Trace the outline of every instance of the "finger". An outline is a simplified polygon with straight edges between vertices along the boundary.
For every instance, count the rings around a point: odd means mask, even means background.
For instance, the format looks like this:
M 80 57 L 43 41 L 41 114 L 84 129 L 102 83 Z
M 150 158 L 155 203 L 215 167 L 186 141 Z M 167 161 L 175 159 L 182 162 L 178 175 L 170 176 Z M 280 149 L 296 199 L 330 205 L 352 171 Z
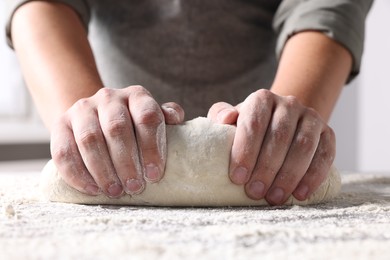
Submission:
M 138 148 L 130 115 L 127 105 L 127 101 L 125 98 L 114 101 L 113 90 L 108 89 L 100 90 L 98 95 L 99 101 L 98 112 L 100 124 L 115 171 L 126 193 L 132 195 L 141 193 L 144 190 L 145 186 L 142 169 L 138 152 Z
M 230 172 L 230 178 L 234 184 L 245 184 L 249 179 L 256 163 L 268 125 L 271 118 L 273 103 L 273 94 L 268 91 L 259 91 L 248 96 L 248 97 L 241 105 L 237 122 L 237 126 L 232 148 L 229 174 Z
M 158 182 L 162 177 L 164 172 L 166 159 L 166 131 L 164 117 L 160 107 L 152 97 L 148 91 L 139 86 L 132 86 L 132 94 L 130 95 L 129 102 L 130 113 L 134 124 L 138 146 L 143 166 L 144 175 L 145 179 L 151 182 Z
M 237 120 L 238 116 L 238 112 L 236 108 L 229 104 L 224 102 L 219 102 L 212 105 L 208 112 L 207 118 L 211 119 L 214 122 L 224 124 L 235 124 Z
M 295 191 L 293 193 L 294 197 L 300 200 L 304 200 L 308 198 L 312 193 L 316 191 L 321 184 L 326 178 L 329 172 L 331 166 L 335 157 L 336 150 L 335 149 L 335 135 L 333 131 L 330 127 L 326 126 L 320 138 L 319 144 L 316 151 L 311 163 L 304 177 L 303 177 Z
M 280 204 L 284 203 L 295 189 L 305 174 L 312 160 L 318 145 L 320 137 L 324 124 L 315 111 L 308 108 L 301 119 L 290 147 L 283 164 L 272 184 L 267 195 L 267 200 L 273 204 Z M 278 188 L 283 191 L 283 197 L 275 199 L 276 196 L 272 197 L 273 193 L 278 192 Z
M 64 116 L 58 123 L 54 124 L 52 131 L 50 146 L 52 158 L 63 180 L 70 186 L 83 193 L 90 195 L 96 195 L 101 194 L 101 191 L 83 163 L 82 159 L 74 139 L 73 132 Z
M 123 191 L 121 183 L 117 176 L 109 154 L 107 146 L 101 129 L 96 110 L 92 108 L 93 106 L 91 99 L 80 99 L 72 108 L 73 118 L 71 122 L 76 142 L 82 158 L 86 167 L 98 185 L 107 196 L 113 197 L 117 197 L 121 195 Z
M 253 199 L 260 199 L 264 197 L 273 182 L 283 163 L 289 149 L 291 143 L 294 136 L 300 114 L 295 98 L 285 98 L 281 99 L 278 97 L 278 104 L 276 107 L 266 133 L 255 168 L 253 171 L 251 178 L 245 188 L 247 195 Z M 280 200 L 280 197 L 284 197 L 284 191 L 280 189 L 276 189 L 268 198 L 273 204 Z
M 185 113 L 182 107 L 176 103 L 172 102 L 168 102 L 170 103 L 165 103 L 161 105 L 161 108 L 164 115 L 166 125 L 167 124 L 172 125 L 181 124 L 184 120 Z

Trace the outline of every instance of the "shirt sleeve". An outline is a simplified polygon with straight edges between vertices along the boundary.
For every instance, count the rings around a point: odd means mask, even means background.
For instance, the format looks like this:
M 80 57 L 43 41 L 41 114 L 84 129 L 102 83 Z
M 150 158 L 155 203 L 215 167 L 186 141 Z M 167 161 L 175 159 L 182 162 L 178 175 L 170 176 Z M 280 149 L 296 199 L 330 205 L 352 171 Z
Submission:
M 76 11 L 86 29 L 88 30 L 88 25 L 90 18 L 90 10 L 88 5 L 86 1 L 82 0 L 39 0 L 42 1 L 49 1 L 61 3 L 68 5 Z M 7 10 L 6 17 L 7 15 L 6 32 L 6 37 L 8 45 L 13 48 L 11 33 L 11 24 L 13 16 L 17 9 L 23 5 L 29 2 L 38 0 L 7 0 Z
M 328 0 L 324 1 L 320 0 L 284 0 L 280 5 L 274 18 L 273 24 L 274 30 L 278 33 L 278 37 L 276 49 L 277 56 L 280 57 L 282 51 L 287 40 L 293 35 L 301 31 L 310 30 L 315 30 L 320 31 L 341 44 L 349 50 L 353 58 L 353 67 L 348 81 L 352 80 L 359 72 L 364 45 L 365 25 L 366 17 L 371 7 L 373 0 Z

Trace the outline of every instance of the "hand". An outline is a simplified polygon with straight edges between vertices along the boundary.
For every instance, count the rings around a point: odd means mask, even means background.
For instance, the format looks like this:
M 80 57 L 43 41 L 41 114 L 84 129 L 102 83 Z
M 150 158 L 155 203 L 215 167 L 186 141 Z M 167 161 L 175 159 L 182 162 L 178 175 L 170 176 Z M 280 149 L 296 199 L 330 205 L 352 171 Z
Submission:
M 324 122 L 316 111 L 299 103 L 297 99 L 291 96 L 278 96 L 267 90 L 259 90 L 248 96 L 244 102 L 235 107 L 223 102 L 214 104 L 209 111 L 208 117 L 216 122 L 237 125 L 236 133 L 231 153 L 229 174 L 232 182 L 240 185 L 244 184 L 246 193 L 251 198 L 257 200 L 264 198 L 272 205 L 279 205 L 284 203 L 291 194 L 299 200 L 304 200 L 316 190 L 326 177 L 335 156 L 335 136 L 333 130 Z
M 124 89 L 117 90 L 105 88 L 100 89 L 96 94 L 89 98 L 80 99 L 59 119 L 52 129 L 51 142 L 51 151 L 53 159 L 63 179 L 71 186 L 83 193 L 96 196 L 102 192 L 111 197 L 119 197 L 125 192 L 131 195 L 141 193 L 146 185 L 144 179 L 154 183 L 161 179 L 164 171 L 166 159 L 166 143 L 165 124 L 177 124 L 183 122 L 184 112 L 180 106 L 174 103 L 166 103 L 160 107 L 147 90 L 140 86 L 131 86 Z

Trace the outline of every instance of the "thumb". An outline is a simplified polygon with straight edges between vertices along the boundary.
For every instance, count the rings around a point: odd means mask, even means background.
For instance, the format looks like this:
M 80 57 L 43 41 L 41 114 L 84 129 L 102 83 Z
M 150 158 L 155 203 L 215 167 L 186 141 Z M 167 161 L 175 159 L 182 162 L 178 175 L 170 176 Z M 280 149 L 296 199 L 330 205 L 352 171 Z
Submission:
M 170 103 L 165 103 L 161 105 L 161 109 L 164 115 L 166 125 L 167 124 L 173 125 L 177 124 L 181 124 L 183 122 L 185 113 L 182 107 L 176 103 L 172 102 L 168 102 Z
M 207 117 L 208 118 L 212 120 L 213 122 L 225 124 L 235 124 L 238 117 L 238 112 L 236 108 L 229 104 L 225 102 L 219 102 L 212 105 L 212 106 L 209 110 Z

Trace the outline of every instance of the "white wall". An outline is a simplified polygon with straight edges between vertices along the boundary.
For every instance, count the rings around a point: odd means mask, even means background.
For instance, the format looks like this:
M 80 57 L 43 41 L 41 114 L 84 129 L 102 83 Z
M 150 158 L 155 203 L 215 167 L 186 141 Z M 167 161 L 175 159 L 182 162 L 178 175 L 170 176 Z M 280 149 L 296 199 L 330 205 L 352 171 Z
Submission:
M 358 162 L 357 167 L 363 171 L 390 171 L 390 28 L 390 0 L 376 0 L 367 22 L 367 33 L 366 48 L 362 70 L 363 72 L 360 78 L 359 85 L 359 122 L 358 127 L 359 131 Z
M 4 31 L 2 30 L 0 34 L 0 60 L 1 58 L 0 67 L 0 75 L 1 83 L 0 87 L 1 91 L 0 100 L 0 117 L 17 116 L 24 116 L 27 111 L 26 93 L 25 93 L 22 79 L 21 74 L 18 68 L 18 64 L 14 55 L 4 43 L 5 39 Z M 0 29 L 5 27 L 4 13 L 3 15 L 5 3 L 6 2 L 2 1 L 0 3 Z
M 9 49 L 5 42 L 5 35 L 4 31 L 5 25 L 5 1 L 0 1 L 0 144 L 9 143 L 25 143 L 40 142 L 48 140 L 48 132 L 42 125 L 33 107 L 30 99 L 25 87 L 14 52 Z
M 390 173 L 390 31 L 388 27 L 390 24 L 390 0 L 375 0 L 373 7 L 368 17 L 366 27 L 366 34 L 365 51 L 363 57 L 363 62 L 360 75 L 352 84 L 344 89 L 331 121 L 331 124 L 336 132 L 337 138 L 337 155 L 335 163 L 340 169 L 353 170 L 368 172 L 386 171 Z
M 358 97 L 359 79 L 353 81 L 350 85 L 346 86 L 343 90 L 333 113 L 330 123 L 336 134 L 336 146 L 337 144 L 336 152 L 335 165 L 341 170 L 345 170 L 354 171 L 358 170 L 358 137 L 358 123 L 359 119 L 358 112 Z

